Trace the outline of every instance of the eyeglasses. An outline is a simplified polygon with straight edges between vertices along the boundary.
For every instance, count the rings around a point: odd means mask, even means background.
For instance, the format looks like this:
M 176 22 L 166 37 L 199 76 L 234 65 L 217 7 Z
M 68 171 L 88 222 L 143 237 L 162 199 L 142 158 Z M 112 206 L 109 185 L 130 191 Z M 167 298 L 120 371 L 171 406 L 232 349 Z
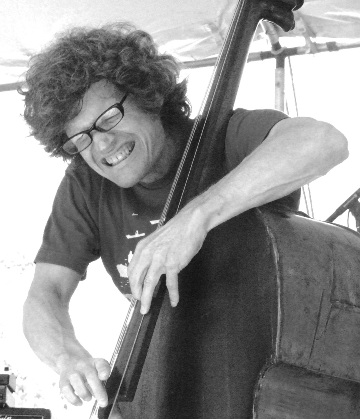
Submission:
M 120 102 L 116 103 L 102 113 L 96 120 L 92 126 L 88 129 L 80 132 L 70 137 L 61 147 L 67 154 L 71 155 L 75 155 L 85 150 L 93 142 L 93 138 L 91 132 L 94 130 L 101 132 L 107 132 L 114 128 L 124 117 L 124 112 L 123 103 L 127 97 L 127 93 Z

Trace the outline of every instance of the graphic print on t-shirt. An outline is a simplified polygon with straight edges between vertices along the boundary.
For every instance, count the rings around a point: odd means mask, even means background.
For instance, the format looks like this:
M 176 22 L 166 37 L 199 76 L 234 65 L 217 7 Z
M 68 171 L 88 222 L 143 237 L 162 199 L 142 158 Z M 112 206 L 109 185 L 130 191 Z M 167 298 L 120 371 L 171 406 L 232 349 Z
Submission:
M 130 263 L 133 256 L 133 252 L 131 250 L 128 255 L 127 261 L 128 263 L 125 262 L 125 264 L 118 264 L 117 267 L 119 273 L 122 278 L 128 278 L 127 267 L 129 263 Z
M 117 265 L 117 269 L 119 273 L 121 278 L 127 279 L 128 277 L 127 268 L 132 259 L 137 242 L 137 241 L 132 244 L 131 246 L 129 242 L 129 247 L 132 247 L 132 250 L 129 251 L 128 256 L 125 260 L 124 263 L 121 263 Z M 128 240 L 141 238 L 145 236 L 147 234 L 145 233 L 140 233 L 137 229 L 134 234 L 126 234 L 125 236 Z M 149 221 L 150 225 L 155 225 L 159 223 L 159 220 L 151 220 Z M 136 215 L 138 214 L 134 214 L 132 215 Z
M 127 234 L 126 237 L 127 239 L 136 238 L 142 237 L 145 236 L 145 233 L 139 233 L 137 229 L 134 235 L 131 235 Z

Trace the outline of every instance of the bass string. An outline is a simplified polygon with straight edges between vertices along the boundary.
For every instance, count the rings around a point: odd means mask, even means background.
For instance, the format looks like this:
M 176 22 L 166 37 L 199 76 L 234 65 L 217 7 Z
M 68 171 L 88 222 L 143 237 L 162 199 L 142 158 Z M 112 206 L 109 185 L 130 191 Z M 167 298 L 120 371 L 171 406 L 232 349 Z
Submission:
M 168 196 L 161 215 L 157 228 L 161 227 L 165 224 L 167 215 L 171 202 L 173 198 L 174 192 L 177 185 L 185 164 L 186 158 L 189 152 L 190 147 L 191 147 L 195 132 L 198 124 L 200 120 L 200 114 L 194 121 L 193 127 L 188 140 L 180 162 L 173 182 Z
M 193 133 L 195 130 L 199 119 L 197 118 L 194 123 L 192 130 L 176 174 L 170 191 L 159 221 L 157 228 L 158 229 L 164 225 L 173 194 L 179 178 L 181 174 L 181 171 L 184 165 L 185 158 L 191 145 L 193 137 Z M 138 303 L 138 301 L 133 298 L 126 317 L 129 320 L 124 322 L 118 341 L 117 345 L 114 352 L 111 360 L 110 365 L 115 363 L 117 356 L 119 352 L 125 336 L 127 329 L 127 325 L 131 318 Z M 137 327 L 136 337 L 135 338 L 122 376 L 119 385 L 119 389 L 120 389 L 129 366 L 130 361 L 136 342 L 138 336 L 143 322 L 144 314 L 141 318 Z
M 141 328 L 142 322 L 143 324 L 144 315 L 142 315 L 139 324 L 133 344 L 131 348 L 129 358 L 128 356 L 127 362 L 124 369 L 116 394 L 113 401 L 116 401 L 119 392 L 123 383 L 126 373 L 128 369 L 132 354 L 134 350 L 135 346 Z M 133 298 L 127 314 L 127 318 L 129 315 L 129 321 L 135 309 L 139 302 Z M 96 401 L 93 407 L 90 418 L 91 418 L 93 414 L 97 414 L 99 408 L 97 401 Z M 125 323 L 124 323 L 121 334 L 125 330 L 126 333 L 128 321 L 125 328 Z M 110 410 L 109 415 L 110 416 L 114 408 L 115 404 L 114 402 Z M 118 353 L 114 352 L 113 356 L 115 364 L 115 361 Z M 119 347 L 120 350 L 125 334 L 122 335 L 121 343 Z M 114 364 L 112 367 L 113 368 Z M 106 380 L 105 383 L 106 385 Z
M 135 337 L 131 348 L 130 353 L 128 358 L 119 384 L 117 393 L 118 394 L 122 385 L 127 371 L 130 363 L 131 357 L 133 353 L 138 336 L 140 332 L 141 328 L 144 318 L 145 315 L 142 315 L 140 320 L 139 323 Z M 136 301 L 134 305 L 134 310 L 136 307 L 139 303 L 139 301 Z M 116 394 L 116 396 L 114 400 L 116 400 L 117 396 Z
M 199 114 L 196 118 L 182 157 L 159 221 L 157 229 L 161 227 L 165 224 L 169 208 L 185 164 L 195 136 L 194 135 L 203 116 L 202 114 L 208 102 L 209 104 L 199 138 L 201 138 L 214 100 L 214 96 L 219 82 L 219 78 L 213 90 L 213 95 L 209 102 L 209 97 L 216 73 L 218 70 L 220 77 L 223 72 L 225 59 L 223 60 L 222 65 L 219 70 L 220 60 L 224 54 L 227 57 L 229 44 L 228 39 L 232 40 L 234 36 L 233 28 L 237 19 L 239 12 L 239 8 L 243 8 L 244 2 L 239 1 L 237 5 L 228 31 L 230 38 L 227 36 L 226 40 L 223 45 L 217 59 L 211 79 L 203 100 Z M 110 362 L 111 370 L 113 369 L 117 356 L 120 350 L 130 321 L 138 302 L 137 300 L 133 299 L 132 300 Z M 190 169 L 185 180 L 181 195 L 174 215 L 178 213 L 194 162 L 200 145 L 200 141 L 198 141 L 190 164 Z M 118 392 L 123 382 L 124 378 L 129 366 L 130 360 L 143 322 L 144 314 L 140 320 L 137 329 L 136 335 L 119 385 Z M 98 410 L 97 402 L 94 403 L 93 411 Z
M 182 170 L 187 155 L 193 139 L 193 133 L 195 130 L 199 120 L 199 118 L 197 118 L 194 123 L 190 137 L 188 141 L 176 174 L 170 191 L 161 216 L 158 224 L 157 229 L 163 226 L 165 222 L 167 214 L 174 192 L 176 186 Z M 133 298 L 131 304 L 128 310 L 126 318 L 129 319 L 127 323 L 125 319 L 114 353 L 113 354 L 110 363 L 112 370 L 124 339 L 127 329 L 127 325 L 131 318 L 137 305 L 139 302 Z M 118 391 L 119 391 L 123 382 L 125 376 L 128 369 L 131 357 L 133 353 L 138 336 L 140 332 L 144 317 L 144 315 L 142 315 L 138 325 L 136 335 L 132 347 L 119 384 Z M 94 413 L 98 409 L 96 401 L 93 409 Z
M 229 36 L 226 37 L 226 40 L 223 44 L 217 60 L 214 66 L 214 70 L 202 103 L 199 114 L 196 118 L 179 166 L 166 202 L 159 222 L 158 228 L 162 226 L 165 223 L 169 207 L 173 198 L 174 192 L 182 172 L 198 126 L 203 116 L 206 105 L 209 104 L 199 138 L 202 138 L 205 125 L 208 120 L 210 111 L 214 101 L 215 92 L 217 91 L 219 82 L 224 71 L 225 63 L 229 52 L 228 45 L 230 45 L 235 35 L 233 29 L 236 23 L 237 18 L 244 6 L 244 2 L 238 2 L 230 24 L 228 32 Z M 182 188 L 182 192 L 178 202 L 176 211 L 174 215 L 179 212 L 182 201 L 194 162 L 201 142 L 198 140 L 184 184 Z M 219 74 L 214 88 L 213 86 L 217 71 Z M 211 89 L 213 89 L 213 94 L 210 100 L 209 99 Z M 223 56 L 226 57 L 222 60 L 222 64 L 220 67 L 220 63 Z
M 117 356 L 119 352 L 125 337 L 127 329 L 137 302 L 134 298 L 132 298 L 125 318 L 123 324 L 121 331 L 117 340 L 117 342 L 110 361 L 109 363 L 110 365 L 110 373 L 113 370 Z M 97 414 L 99 406 L 97 401 L 95 401 L 90 415 L 90 419 L 95 414 Z M 108 380 L 104 380 L 104 385 L 106 385 L 107 381 Z
M 110 363 L 111 370 L 113 369 L 115 362 L 117 356 L 120 350 L 122 344 L 125 337 L 126 332 L 134 310 L 136 306 L 136 300 L 133 298 L 131 298 L 130 305 L 127 312 L 123 325 L 114 350 Z
M 158 224 L 157 229 L 163 226 L 165 223 L 167 215 L 173 196 L 187 158 L 190 149 L 194 139 L 194 135 L 202 117 L 202 112 L 208 100 L 212 86 L 214 82 L 215 74 L 219 64 L 220 58 L 224 53 L 224 49 L 227 48 L 228 43 L 226 41 L 223 45 L 216 64 L 215 65 L 212 77 L 202 103 L 200 113 L 196 118 L 190 135 L 188 140 L 168 196 Z M 140 320 L 138 325 L 135 339 L 119 385 L 119 389 L 121 387 L 129 365 L 131 357 L 143 322 L 144 314 Z M 195 149 L 191 162 L 190 169 L 187 176 L 176 212 L 177 214 L 189 178 L 189 174 L 193 165 L 200 143 L 199 141 Z M 119 339 L 118 345 L 113 354 L 112 360 L 114 363 L 118 354 L 127 329 L 127 324 L 124 323 Z M 243 8 L 243 2 L 240 1 L 237 6 L 229 28 L 230 40 L 234 36 L 232 28 L 234 27 L 239 12 L 239 8 Z M 131 306 L 129 309 L 127 317 L 133 316 L 132 315 L 138 302 L 134 298 Z M 210 107 L 209 105 L 205 118 L 205 123 L 209 116 Z M 223 73 L 224 63 L 220 69 L 220 75 Z M 214 102 L 214 94 L 210 101 L 210 105 Z M 229 50 L 225 50 L 225 58 L 227 55 Z M 213 92 L 215 93 L 217 88 L 218 81 Z M 204 131 L 204 123 L 201 133 Z

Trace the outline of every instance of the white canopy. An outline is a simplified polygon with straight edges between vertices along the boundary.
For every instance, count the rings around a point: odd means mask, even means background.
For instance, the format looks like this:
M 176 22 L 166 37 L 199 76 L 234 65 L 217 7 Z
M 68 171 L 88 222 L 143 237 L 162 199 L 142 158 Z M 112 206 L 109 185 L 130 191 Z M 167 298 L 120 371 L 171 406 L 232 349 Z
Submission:
M 173 54 L 183 61 L 199 60 L 216 56 L 222 43 L 237 0 L 183 0 L 179 1 L 167 0 L 153 0 L 149 2 L 142 0 L 105 0 L 101 1 L 87 0 L 3 0 L 0 5 L 0 84 L 6 89 L 5 85 L 18 82 L 26 68 L 29 57 L 38 51 L 52 39 L 56 33 L 73 26 L 98 26 L 120 20 L 130 21 L 140 28 L 150 32 L 162 49 Z M 279 36 L 305 36 L 310 40 L 324 38 L 340 41 L 355 42 L 360 40 L 360 0 L 305 0 L 303 7 L 295 12 L 296 22 L 295 31 L 285 34 L 279 29 Z M 257 40 L 262 35 L 258 33 Z

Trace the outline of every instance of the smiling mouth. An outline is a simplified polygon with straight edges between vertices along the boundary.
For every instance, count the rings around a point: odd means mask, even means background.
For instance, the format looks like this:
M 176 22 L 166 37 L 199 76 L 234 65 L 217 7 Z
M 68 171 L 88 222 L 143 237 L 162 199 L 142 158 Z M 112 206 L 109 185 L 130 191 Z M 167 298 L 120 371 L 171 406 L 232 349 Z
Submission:
M 111 156 L 102 159 L 102 163 L 108 166 L 114 167 L 115 166 L 128 158 L 132 152 L 135 146 L 135 142 L 129 142 L 122 146 L 116 153 Z

